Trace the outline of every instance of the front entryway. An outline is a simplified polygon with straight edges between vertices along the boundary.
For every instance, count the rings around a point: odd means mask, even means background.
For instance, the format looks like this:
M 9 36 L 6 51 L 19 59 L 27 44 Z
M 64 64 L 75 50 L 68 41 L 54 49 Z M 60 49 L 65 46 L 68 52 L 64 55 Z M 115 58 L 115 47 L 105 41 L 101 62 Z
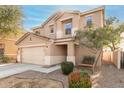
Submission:
M 66 60 L 64 61 L 70 61 L 74 63 L 75 65 L 75 43 L 73 42 L 69 42 L 71 41 L 67 42 L 63 41 L 63 42 L 60 43 L 60 42 L 55 43 L 56 47 L 57 46 L 63 47 L 61 54 L 61 55 L 65 56 L 66 56 Z M 64 54 L 65 55 L 63 55 L 63 54 Z

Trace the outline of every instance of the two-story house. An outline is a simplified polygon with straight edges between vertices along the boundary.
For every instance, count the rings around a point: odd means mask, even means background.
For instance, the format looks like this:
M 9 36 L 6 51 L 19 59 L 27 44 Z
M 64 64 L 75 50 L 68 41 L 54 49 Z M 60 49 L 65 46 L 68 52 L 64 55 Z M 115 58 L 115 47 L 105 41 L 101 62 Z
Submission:
M 22 36 L 16 43 L 16 44 L 18 47 L 18 56 L 17 58 L 19 62 L 27 63 L 38 64 L 44 66 L 50 66 L 55 65 L 67 60 L 67 61 L 71 61 L 75 64 L 82 61 L 82 57 L 85 55 L 93 54 L 86 48 L 84 47 L 81 48 L 75 41 L 73 37 L 76 30 L 81 29 L 86 29 L 87 25 L 92 23 L 94 28 L 96 28 L 103 27 L 104 23 L 104 7 L 98 7 L 100 8 L 93 9 L 85 12 L 75 11 L 60 11 L 55 13 L 51 16 L 41 25 L 32 29 L 33 31 L 34 32 L 29 32 Z

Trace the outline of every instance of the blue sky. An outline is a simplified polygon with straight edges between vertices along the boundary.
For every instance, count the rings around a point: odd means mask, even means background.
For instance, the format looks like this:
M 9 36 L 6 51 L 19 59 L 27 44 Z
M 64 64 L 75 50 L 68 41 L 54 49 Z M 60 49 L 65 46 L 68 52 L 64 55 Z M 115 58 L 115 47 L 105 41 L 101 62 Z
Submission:
M 41 24 L 51 15 L 55 12 L 61 10 L 78 10 L 82 12 L 85 11 L 98 7 L 100 6 L 96 5 L 35 5 L 37 6 L 33 5 L 26 5 L 21 7 L 23 8 L 22 9 L 24 13 L 25 18 L 24 19 L 24 24 L 23 26 L 25 29 L 30 31 L 31 28 L 37 26 Z M 105 14 L 106 18 L 111 16 L 115 16 L 122 22 L 124 22 L 124 10 L 123 12 L 124 6 L 115 5 L 111 6 L 113 5 L 109 6 L 106 6 L 105 10 Z

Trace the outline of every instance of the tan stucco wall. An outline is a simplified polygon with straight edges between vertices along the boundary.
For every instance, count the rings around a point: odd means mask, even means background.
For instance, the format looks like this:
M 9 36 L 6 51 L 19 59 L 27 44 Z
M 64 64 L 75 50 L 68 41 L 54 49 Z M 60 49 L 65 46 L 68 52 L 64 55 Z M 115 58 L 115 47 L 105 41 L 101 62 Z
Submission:
M 34 33 L 39 32 L 43 29 L 39 27 L 40 28 L 37 28 L 33 29 L 33 31 Z
M 120 52 L 119 50 L 115 50 L 114 52 L 111 52 L 111 62 L 116 66 L 118 66 L 118 56 Z
M 64 29 L 64 23 L 66 23 L 66 21 L 71 19 L 72 21 L 72 36 L 74 32 L 74 31 L 78 29 L 79 27 L 79 15 L 77 14 L 67 13 L 63 13 L 65 14 L 58 19 L 60 20 L 57 20 L 57 25 L 56 30 L 57 28 L 56 37 L 59 38 L 67 37 L 67 36 L 63 34 L 65 34 Z
M 103 58 L 102 59 L 104 63 L 106 63 L 110 64 L 112 62 L 111 58 L 112 60 L 112 54 L 114 54 L 110 51 L 104 51 L 103 54 Z
M 103 26 L 104 22 L 103 21 L 104 18 L 103 11 L 97 11 L 95 12 L 83 15 L 80 17 L 80 29 L 84 29 L 86 26 L 86 19 L 88 16 L 92 16 L 93 20 L 93 22 L 94 26 L 93 24 L 94 28 L 98 28 Z
M 42 38 L 42 39 L 39 38 L 34 35 L 30 35 L 28 36 L 22 41 L 17 45 L 20 46 L 24 46 L 31 45 L 35 45 L 38 44 L 36 45 L 41 44 L 47 44 L 47 43 L 46 39 Z M 30 40 L 31 37 L 31 42 Z
M 33 35 L 30 35 L 23 40 L 23 41 L 18 44 L 18 46 L 21 50 L 23 47 L 29 47 L 27 46 L 31 47 L 42 46 L 42 43 L 44 45 L 45 44 L 46 45 L 45 54 L 45 61 L 42 63 L 45 65 L 49 65 L 47 66 L 52 65 L 54 65 L 62 62 L 66 60 L 67 50 L 67 46 L 62 45 L 64 46 L 56 46 L 52 41 L 48 41 L 44 39 L 41 39 Z M 32 40 L 31 42 L 30 40 L 30 36 Z
M 65 12 L 61 17 L 56 20 L 53 19 L 55 18 L 52 19 L 41 28 L 40 29 L 41 35 L 44 35 L 51 38 L 62 38 L 67 36 L 65 34 L 64 36 L 64 31 L 63 27 L 64 29 L 63 25 L 64 21 L 69 20 L 67 19 L 72 19 L 72 27 L 73 25 L 72 32 L 72 36 L 76 30 L 80 29 L 84 29 L 86 26 L 86 17 L 88 16 L 92 16 L 93 18 L 94 29 L 95 28 L 102 27 L 104 23 L 104 11 L 102 10 L 98 10 L 100 11 L 90 12 L 92 13 L 81 14 L 81 15 L 77 13 L 71 13 Z M 53 25 L 54 27 L 54 31 L 55 29 L 54 33 L 50 33 L 50 27 L 48 26 Z
M 116 66 L 118 66 L 118 59 L 120 58 L 118 58 L 120 51 L 121 50 L 116 50 L 114 51 L 104 51 L 103 54 L 103 61 L 104 63 L 113 64 Z
M 55 31 L 52 33 L 50 31 L 50 26 L 53 25 L 54 29 L 55 30 L 55 24 L 53 20 L 49 21 L 45 26 L 44 24 L 44 30 L 45 34 L 44 32 L 45 36 L 52 38 L 55 38 Z
M 45 34 L 45 32 L 43 28 L 41 29 L 40 30 L 40 35 L 44 36 Z
M 57 46 L 53 44 L 52 43 L 49 47 L 50 49 L 49 53 L 51 54 L 47 56 L 50 56 L 50 65 L 54 65 L 62 62 L 66 60 L 67 52 L 67 46 L 65 45 L 60 45 L 62 46 L 59 45 Z
M 75 49 L 75 51 L 76 63 L 80 63 L 83 59 L 84 56 L 89 55 L 96 55 L 92 53 L 94 52 L 90 52 L 92 51 L 88 49 L 89 48 L 76 46 Z
M 66 56 L 67 54 L 67 46 L 65 45 L 59 45 L 61 46 L 57 45 L 59 46 L 53 45 L 51 51 L 51 55 L 54 56 Z
M 53 25 L 55 30 L 56 28 L 56 23 L 52 20 L 54 19 L 51 20 L 47 23 L 41 28 L 40 26 L 39 30 L 37 27 L 37 29 L 33 29 L 33 32 L 40 31 L 40 35 L 52 38 L 55 38 L 55 34 L 56 35 L 54 30 L 54 33 L 50 33 L 50 26 Z
M 64 25 L 63 25 L 65 21 L 69 20 L 67 19 L 72 19 L 72 35 L 75 33 L 73 32 L 79 29 L 83 29 L 86 25 L 86 17 L 88 16 L 92 16 L 93 18 L 93 23 L 95 28 L 102 27 L 104 22 L 103 23 L 104 16 L 104 12 L 101 10 L 93 12 L 81 15 L 77 13 L 72 13 L 66 12 L 59 18 L 55 21 L 54 18 L 44 25 L 42 28 L 38 29 L 39 31 L 40 29 L 40 34 L 51 38 L 62 38 L 67 37 L 64 34 Z M 48 41 L 45 39 L 44 38 L 40 39 L 33 35 L 29 35 L 31 36 L 26 37 L 22 42 L 17 45 L 20 46 L 31 45 L 42 44 L 46 44 L 47 48 L 48 46 L 47 50 L 46 57 L 45 57 L 48 63 L 46 64 L 53 65 L 59 63 L 65 60 L 66 59 L 73 59 L 77 61 L 75 62 L 80 62 L 82 60 L 82 56 L 93 54 L 86 48 L 81 48 L 74 46 L 72 48 L 73 43 L 71 41 L 70 45 L 68 41 L 67 44 L 68 42 L 68 46 L 64 47 L 63 45 L 59 46 L 53 45 L 55 44 L 51 41 Z M 54 33 L 50 33 L 50 26 L 53 25 L 54 27 Z M 30 41 L 30 37 L 31 37 L 33 41 Z M 68 47 L 68 51 L 67 49 Z
M 5 46 L 4 50 L 5 48 L 4 53 L 4 54 L 10 57 L 16 58 L 17 52 L 17 46 L 15 44 L 16 41 L 15 40 L 11 40 L 7 39 L 9 40 L 5 39 L 0 39 L 0 43 L 3 43 Z
M 64 35 L 63 26 L 63 22 L 61 21 L 66 20 L 68 20 L 68 18 L 72 17 L 72 21 L 73 19 L 72 23 L 75 31 L 75 29 L 79 27 L 76 27 L 79 25 L 77 24 L 79 21 L 79 15 L 75 14 L 65 13 L 56 21 L 53 20 L 53 19 L 48 22 L 48 23 L 44 25 L 42 30 L 44 30 L 44 32 L 41 32 L 41 35 L 44 35 L 51 38 L 56 38 L 56 37 L 60 38 L 58 37 L 62 38 L 64 36 L 63 33 Z M 53 25 L 54 27 L 54 31 L 55 29 L 54 33 L 50 33 L 50 27 L 48 26 Z

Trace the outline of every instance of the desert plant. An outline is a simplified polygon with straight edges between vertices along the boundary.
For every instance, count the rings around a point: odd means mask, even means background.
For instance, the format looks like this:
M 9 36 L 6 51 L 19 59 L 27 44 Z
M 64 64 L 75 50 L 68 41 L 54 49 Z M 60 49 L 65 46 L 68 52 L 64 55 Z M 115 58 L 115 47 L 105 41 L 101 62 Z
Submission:
M 16 36 L 20 34 L 22 29 L 23 29 L 22 25 L 24 16 L 23 14 L 22 7 L 20 6 L 7 5 L 4 5 L 0 6 L 0 36 L 1 38 L 5 38 L 13 35 Z
M 61 65 L 61 69 L 63 73 L 63 74 L 67 75 L 71 73 L 73 71 L 74 67 L 74 66 L 73 62 L 65 61 L 66 62 L 62 62 Z
M 80 72 L 80 76 L 83 77 L 89 77 L 90 79 L 88 72 L 85 70 L 81 70 Z
M 10 60 L 10 58 L 6 56 L 0 56 L 0 62 L 3 63 L 8 63 Z
M 90 88 L 92 84 L 91 85 L 90 77 L 87 72 L 81 72 L 77 71 L 79 72 L 72 72 L 69 76 L 68 78 L 69 82 L 69 87 L 72 88 Z
M 87 64 L 93 64 L 95 60 L 95 57 L 93 56 L 84 56 L 82 63 Z

